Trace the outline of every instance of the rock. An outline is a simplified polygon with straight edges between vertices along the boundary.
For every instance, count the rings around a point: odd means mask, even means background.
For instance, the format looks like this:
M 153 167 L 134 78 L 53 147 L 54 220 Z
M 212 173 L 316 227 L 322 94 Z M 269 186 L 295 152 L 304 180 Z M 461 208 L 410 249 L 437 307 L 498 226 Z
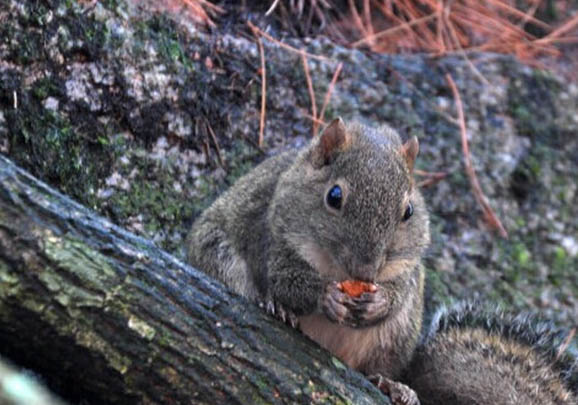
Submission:
M 263 147 L 257 149 L 261 95 L 259 50 L 252 35 L 222 26 L 209 35 L 189 25 L 180 25 L 167 17 L 128 6 L 121 1 L 99 2 L 85 9 L 81 3 L 58 0 L 43 3 L 9 0 L 0 5 L 0 151 L 39 177 L 118 223 L 152 239 L 173 253 L 183 256 L 182 244 L 190 223 L 218 194 L 267 155 L 304 144 L 312 134 L 311 107 L 301 56 L 264 39 L 267 80 L 267 105 Z M 576 326 L 578 285 L 575 270 L 578 266 L 574 235 L 578 235 L 578 210 L 576 202 L 578 86 L 526 66 L 507 56 L 474 54 L 469 57 L 488 84 L 480 80 L 467 61 L 459 57 L 430 58 L 423 55 L 375 55 L 347 49 L 321 38 L 308 40 L 284 39 L 286 43 L 327 59 L 307 58 L 319 110 L 339 62 L 344 65 L 323 118 L 327 121 L 336 116 L 372 123 L 390 122 L 405 137 L 416 134 L 421 140 L 417 169 L 450 173 L 440 184 L 423 190 L 431 210 L 434 241 L 426 262 L 433 291 L 428 306 L 475 294 L 520 309 L 541 309 L 563 325 Z M 509 232 L 510 238 L 504 241 L 487 229 L 465 173 L 454 102 L 444 75 L 451 74 L 463 98 L 472 161 L 488 201 Z M 563 300 L 557 294 L 560 284 L 569 289 Z M 566 236 L 556 241 L 547 237 L 554 232 Z

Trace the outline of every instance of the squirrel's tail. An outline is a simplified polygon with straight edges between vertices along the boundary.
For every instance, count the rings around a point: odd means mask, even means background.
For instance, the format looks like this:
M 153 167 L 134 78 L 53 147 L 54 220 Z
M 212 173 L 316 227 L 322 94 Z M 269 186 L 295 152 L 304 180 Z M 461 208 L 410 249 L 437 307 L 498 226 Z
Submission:
M 538 321 L 529 315 L 511 315 L 495 308 L 490 309 L 474 302 L 463 302 L 448 308 L 443 308 L 436 313 L 430 326 L 419 345 L 407 373 L 406 383 L 416 391 L 422 404 L 488 405 L 492 404 L 578 404 L 578 366 L 576 341 L 572 342 L 573 334 L 556 328 L 551 323 Z

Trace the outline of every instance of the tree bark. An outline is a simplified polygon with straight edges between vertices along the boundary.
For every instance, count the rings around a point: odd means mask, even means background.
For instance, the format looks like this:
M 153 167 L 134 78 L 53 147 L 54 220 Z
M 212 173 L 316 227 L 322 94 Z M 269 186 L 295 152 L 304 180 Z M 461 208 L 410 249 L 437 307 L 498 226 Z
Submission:
M 0 155 L 0 353 L 18 364 L 40 373 L 52 389 L 71 402 L 94 403 L 194 403 L 198 404 L 311 403 L 347 403 L 364 404 L 387 403 L 387 399 L 360 374 L 348 368 L 308 339 L 264 314 L 259 308 L 228 292 L 223 286 L 156 247 L 150 242 L 121 229 L 45 185 Z

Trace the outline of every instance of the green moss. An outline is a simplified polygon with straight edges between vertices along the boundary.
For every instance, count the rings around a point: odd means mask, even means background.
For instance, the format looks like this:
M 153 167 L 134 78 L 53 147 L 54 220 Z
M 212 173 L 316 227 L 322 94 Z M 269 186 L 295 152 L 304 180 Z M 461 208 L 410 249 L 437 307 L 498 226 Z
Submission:
M 33 83 L 31 87 L 31 94 L 40 102 L 44 100 L 49 96 L 61 95 L 58 83 L 54 79 L 46 78 L 40 78 Z
M 522 269 L 527 268 L 530 262 L 531 258 L 531 254 L 530 252 L 525 245 L 521 243 L 516 243 L 518 244 L 515 244 L 513 249 L 514 253 L 513 254 L 515 259 L 517 263 Z
M 540 182 L 540 178 L 542 174 L 542 168 L 545 162 L 552 160 L 552 151 L 539 144 L 532 148 L 526 156 L 521 159 L 511 176 L 511 190 L 516 198 L 520 201 L 524 201 L 528 198 L 537 198 L 539 194 L 538 190 L 544 187 Z
M 107 9 L 111 10 L 115 10 L 119 7 L 123 5 L 124 4 L 120 4 L 119 1 L 115 0 L 101 0 L 101 2 Z
M 560 267 L 566 264 L 567 260 L 567 256 L 566 252 L 564 248 L 558 245 L 555 249 L 555 258 L 554 260 L 555 266 L 560 266 Z
M 106 177 L 117 152 L 117 145 L 108 137 L 118 129 L 100 123 L 94 113 L 82 102 L 70 103 L 68 107 L 73 108 L 72 113 L 44 109 L 43 103 L 49 96 L 63 103 L 66 99 L 66 92 L 60 74 L 54 74 L 54 62 L 49 55 L 61 52 L 66 59 L 72 61 L 79 58 L 83 61 L 100 60 L 107 43 L 108 30 L 104 24 L 89 16 L 77 2 L 67 4 L 56 0 L 48 4 L 41 2 L 26 2 L 27 9 L 18 14 L 19 23 L 33 28 L 28 30 L 17 30 L 8 36 L 8 61 L 17 65 L 39 64 L 39 71 L 48 73 L 27 85 L 21 77 L 4 73 L 0 81 L 0 109 L 4 110 L 10 145 L 10 157 L 38 177 L 58 187 L 63 192 L 91 207 L 95 206 L 93 191 L 97 189 L 100 179 Z M 18 108 L 13 108 L 14 94 L 18 96 Z M 59 39 L 55 45 L 48 45 L 55 36 Z M 58 48 L 50 50 L 50 46 Z
M 272 397 L 275 395 L 273 384 L 269 381 L 265 379 L 260 375 L 254 373 L 250 378 L 251 383 L 257 386 L 258 390 L 254 391 L 251 399 L 251 403 L 258 404 L 264 404 L 262 405 L 270 404 L 270 401 L 269 401 L 261 395 L 265 393 Z
M 84 279 L 88 285 L 98 285 L 102 284 L 101 280 L 106 279 L 111 279 L 111 283 L 117 283 L 115 270 L 111 268 L 106 257 L 81 242 L 66 236 L 56 236 L 47 231 L 43 238 L 44 243 L 43 248 L 44 252 L 49 259 L 58 264 L 59 268 L 68 270 L 66 271 L 77 276 L 79 288 L 83 283 Z
M 119 223 L 123 223 L 137 216 L 141 216 L 144 232 L 149 237 L 165 236 L 177 233 L 181 237 L 163 237 L 161 246 L 171 252 L 175 252 L 182 248 L 182 244 L 187 232 L 186 219 L 195 217 L 206 207 L 218 192 L 219 188 L 213 179 L 209 176 L 203 176 L 196 181 L 198 185 L 194 196 L 189 196 L 175 184 L 177 176 L 175 167 L 169 163 L 165 166 L 159 166 L 157 162 L 145 156 L 138 157 L 134 156 L 131 164 L 127 166 L 131 168 L 137 167 L 139 172 L 130 179 L 130 188 L 126 190 L 116 190 L 110 199 L 105 202 L 106 214 Z M 121 172 L 122 177 L 130 174 Z
M 532 119 L 530 111 L 523 105 L 515 105 L 513 109 L 513 115 L 518 121 L 525 122 L 526 122 Z
M 237 179 L 241 177 L 253 168 L 258 160 L 259 154 L 255 148 L 245 142 L 235 140 L 230 151 L 226 154 L 227 168 L 227 173 L 226 180 L 229 185 L 233 184 Z
M 514 236 L 512 240 L 499 241 L 500 260 L 500 265 L 503 275 L 501 280 L 512 285 L 515 285 L 520 282 L 525 281 L 535 276 L 536 272 L 535 264 L 532 259 L 532 253 L 530 248 L 531 242 L 529 241 L 521 240 Z
M 446 280 L 447 275 L 426 267 L 425 296 L 425 301 L 426 313 L 430 314 L 441 305 L 447 305 L 451 304 L 453 300 L 451 291 L 450 290 L 448 280 Z
M 114 153 L 114 148 L 100 143 L 87 142 L 86 135 L 80 129 L 72 127 L 72 123 L 66 118 L 58 113 L 49 111 L 40 107 L 37 102 L 25 99 L 19 110 L 8 111 L 6 115 L 10 130 L 11 157 L 21 165 L 32 171 L 35 175 L 49 182 L 58 184 L 62 191 L 91 206 L 93 202 L 93 197 L 89 191 L 96 189 L 100 177 L 107 172 Z
M 573 286 L 575 290 L 578 290 L 578 284 L 575 278 L 574 272 L 576 268 L 578 260 L 569 256 L 566 251 L 562 246 L 556 246 L 553 250 L 550 260 L 551 260 L 552 266 L 548 275 L 548 280 L 558 286 L 564 285 L 569 287 Z
M 181 43 L 177 40 L 165 38 L 159 42 L 160 46 L 161 54 L 166 58 L 173 62 L 179 62 L 189 71 L 193 70 L 194 65 L 192 61 L 189 59 L 184 50 Z
M 37 60 L 42 54 L 42 36 L 35 31 L 24 36 L 22 33 L 17 34 L 16 38 L 22 46 L 12 48 L 12 54 L 9 56 L 18 64 L 29 64 Z
M 457 170 L 449 173 L 447 180 L 451 182 L 457 189 L 467 189 L 470 187 L 468 178 L 467 177 L 464 170 Z
M 524 228 L 522 227 L 526 226 L 526 219 L 523 217 L 517 217 L 515 220 L 516 226 L 519 228 Z
M 14 275 L 12 266 L 0 259 L 0 298 L 5 299 L 11 296 L 16 296 L 21 293 L 24 288 L 19 282 L 20 278 L 16 275 Z
M 183 66 L 186 70 L 190 71 L 194 70 L 195 63 L 185 50 L 186 42 L 182 36 L 180 31 L 176 26 L 175 22 L 165 15 L 160 14 L 153 16 L 150 20 L 138 22 L 137 27 L 136 34 L 142 43 L 148 42 L 152 40 L 151 44 L 155 47 L 161 57 L 169 67 Z
M 559 130 L 553 118 L 557 116 L 556 105 L 556 98 L 562 89 L 560 83 L 549 74 L 535 69 L 531 75 L 522 75 L 511 82 L 508 88 L 508 95 L 509 113 L 513 117 L 517 132 L 521 135 L 531 138 L 548 139 L 557 138 Z
M 190 221 L 196 217 L 225 189 L 253 167 L 258 155 L 254 148 L 240 141 L 234 141 L 232 149 L 227 152 L 223 151 L 227 167 L 227 174 L 223 180 L 217 181 L 211 173 L 201 175 L 195 180 L 194 193 L 190 193 L 190 186 L 183 184 L 175 186 L 179 180 L 178 163 L 168 159 L 161 164 L 148 156 L 145 150 L 135 151 L 130 164 L 126 165 L 126 170 L 137 168 L 130 179 L 130 188 L 126 190 L 117 189 L 106 203 L 106 213 L 117 222 L 122 223 L 137 216 L 141 216 L 145 235 L 152 238 L 162 235 L 160 244 L 165 249 L 178 255 L 183 248 L 183 242 L 189 229 Z M 121 168 L 120 175 L 126 178 L 131 174 Z
M 346 370 L 347 368 L 340 360 L 335 357 L 332 356 L 331 359 L 332 364 L 338 369 L 341 370 Z

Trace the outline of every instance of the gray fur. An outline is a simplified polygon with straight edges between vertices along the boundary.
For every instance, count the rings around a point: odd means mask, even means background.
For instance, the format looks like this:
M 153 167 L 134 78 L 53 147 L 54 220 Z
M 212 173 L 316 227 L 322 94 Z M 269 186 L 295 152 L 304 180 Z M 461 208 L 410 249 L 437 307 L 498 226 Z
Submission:
M 417 393 L 423 404 L 475 405 L 510 404 L 546 405 L 551 404 L 578 404 L 577 363 L 575 355 L 563 348 L 569 333 L 554 327 L 551 323 L 539 321 L 527 314 L 512 315 L 495 308 L 488 307 L 476 302 L 462 302 L 450 308 L 442 308 L 436 314 L 428 331 L 419 345 L 407 373 L 407 382 Z

